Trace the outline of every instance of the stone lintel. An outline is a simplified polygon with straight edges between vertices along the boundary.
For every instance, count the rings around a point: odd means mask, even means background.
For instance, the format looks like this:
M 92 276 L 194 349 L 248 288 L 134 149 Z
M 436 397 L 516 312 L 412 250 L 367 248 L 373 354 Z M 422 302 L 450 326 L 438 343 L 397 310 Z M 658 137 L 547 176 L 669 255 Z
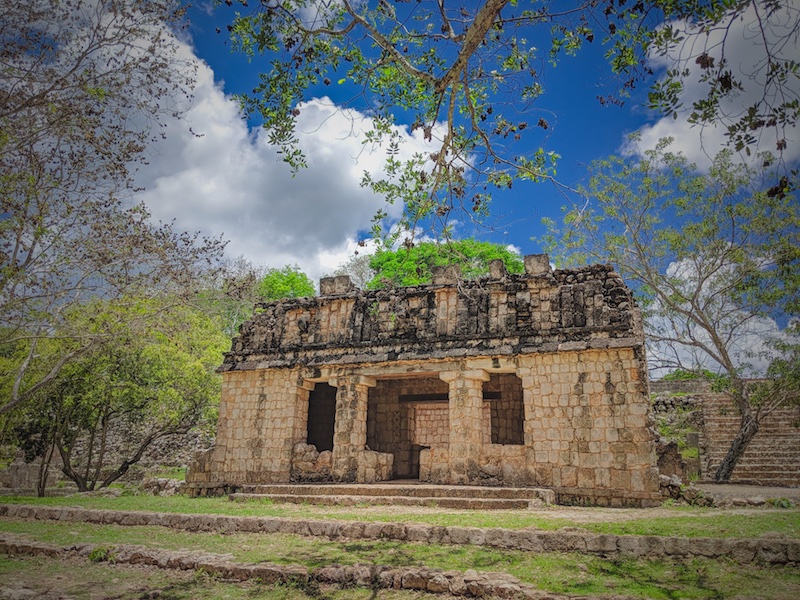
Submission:
M 485 382 L 490 380 L 490 376 L 488 372 L 482 369 L 470 369 L 472 370 L 448 371 L 439 372 L 439 378 L 448 383 L 452 382 L 459 379 L 466 379 L 483 381 Z
M 374 387 L 378 384 L 374 378 L 363 375 L 340 375 L 340 376 L 329 378 L 328 384 L 334 387 L 340 387 L 351 383 L 359 386 Z
M 543 275 L 551 273 L 549 257 L 547 254 L 534 254 L 524 256 L 524 262 L 525 270 L 528 275 Z
M 517 369 L 517 364 L 513 359 L 506 357 L 481 357 L 479 358 L 471 358 L 466 360 L 466 368 L 470 370 L 477 369 L 481 369 L 493 373 L 516 373 Z
M 584 350 L 588 348 L 587 342 L 583 341 L 574 341 L 572 342 L 566 342 L 559 344 L 558 349 L 559 352 L 572 351 L 577 351 Z
M 304 379 L 297 385 L 302 389 L 304 389 L 308 391 L 313 391 L 315 388 L 317 382 L 310 380 Z

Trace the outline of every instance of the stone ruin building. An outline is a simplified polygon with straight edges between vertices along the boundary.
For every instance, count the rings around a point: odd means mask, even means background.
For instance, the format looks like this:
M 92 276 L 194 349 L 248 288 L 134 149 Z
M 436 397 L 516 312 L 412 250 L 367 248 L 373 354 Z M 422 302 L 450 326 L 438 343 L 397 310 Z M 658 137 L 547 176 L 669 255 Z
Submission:
M 629 289 L 609 265 L 552 271 L 546 255 L 525 256 L 525 274 L 509 275 L 501 261 L 492 261 L 488 278 L 460 281 L 455 267 L 436 268 L 431 285 L 362 292 L 346 276 L 321 279 L 319 297 L 282 300 L 260 305 L 251 321 L 244 323 L 221 367 L 223 386 L 215 447 L 197 455 L 187 477 L 188 492 L 197 496 L 248 484 L 304 482 L 374 482 L 396 479 L 455 485 L 550 487 L 560 502 L 620 506 L 648 506 L 661 502 L 640 315 Z

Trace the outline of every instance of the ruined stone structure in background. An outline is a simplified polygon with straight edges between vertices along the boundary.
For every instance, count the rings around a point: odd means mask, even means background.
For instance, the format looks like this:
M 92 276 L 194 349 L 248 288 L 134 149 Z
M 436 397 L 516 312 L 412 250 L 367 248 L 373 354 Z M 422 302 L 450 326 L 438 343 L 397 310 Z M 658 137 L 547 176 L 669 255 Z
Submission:
M 657 414 L 669 412 L 681 419 L 690 421 L 695 433 L 687 435 L 690 447 L 696 438 L 698 451 L 697 463 L 698 479 L 702 481 L 712 481 L 719 465 L 728 451 L 741 423 L 741 416 L 732 398 L 726 393 L 714 390 L 709 381 L 699 380 L 683 381 L 663 381 L 651 382 L 651 389 L 656 395 L 654 406 Z M 764 420 L 758 432 L 747 448 L 734 469 L 730 481 L 732 483 L 768 486 L 800 487 L 800 406 L 791 404 L 777 409 Z
M 660 501 L 641 321 L 630 291 L 610 266 L 595 266 L 569 271 L 551 271 L 546 254 L 525 257 L 526 274 L 509 276 L 500 260 L 492 262 L 488 278 L 463 282 L 452 267 L 437 269 L 432 285 L 375 291 L 358 291 L 346 276 L 322 279 L 319 297 L 279 301 L 259 306 L 252 320 L 244 324 L 222 366 L 223 389 L 215 448 L 198 455 L 186 479 L 190 492 L 198 494 L 243 484 L 318 481 L 370 483 L 390 479 L 417 479 L 429 483 L 501 486 L 538 486 L 554 488 L 559 502 L 623 506 L 652 505 Z

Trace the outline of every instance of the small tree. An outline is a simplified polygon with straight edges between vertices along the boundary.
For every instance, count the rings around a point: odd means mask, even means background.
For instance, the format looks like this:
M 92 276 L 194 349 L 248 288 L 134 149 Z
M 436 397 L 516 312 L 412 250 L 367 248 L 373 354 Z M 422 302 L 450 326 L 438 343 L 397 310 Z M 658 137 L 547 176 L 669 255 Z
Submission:
M 355 285 L 361 289 L 365 289 L 369 283 L 375 276 L 375 271 L 371 266 L 372 255 L 360 253 L 353 256 L 345 262 L 341 264 L 333 271 L 333 275 L 347 275 Z
M 297 265 L 293 266 L 287 265 L 280 269 L 276 268 L 269 269 L 257 285 L 257 294 L 261 300 L 267 302 L 287 298 L 310 297 L 316 294 L 313 283 L 307 275 L 301 271 Z
M 709 369 L 719 375 L 741 414 L 740 428 L 729 451 L 714 476 L 716 480 L 728 481 L 738 460 L 763 422 L 775 409 L 796 396 L 790 393 L 793 369 L 784 368 L 798 358 L 789 348 L 796 342 L 795 331 L 776 332 L 770 319 L 795 317 L 800 309 L 800 211 L 794 195 L 795 180 L 770 178 L 764 169 L 757 171 L 733 162 L 730 151 L 718 154 L 708 175 L 700 173 L 680 155 L 668 152 L 669 140 L 663 140 L 656 149 L 646 152 L 640 162 L 614 157 L 593 164 L 586 205 L 567 210 L 561 227 L 549 220 L 550 235 L 544 241 L 558 261 L 572 264 L 599 261 L 613 263 L 625 279 L 635 285 L 643 307 L 651 366 L 661 369 L 681 369 L 701 374 Z M 759 371 L 767 373 L 768 385 L 748 385 L 746 379 Z
M 502 259 L 510 273 L 520 273 L 524 271 L 524 266 L 520 257 L 505 246 L 488 242 L 483 242 L 472 239 L 450 241 L 446 243 L 425 242 L 402 247 L 397 250 L 380 250 L 373 255 L 370 261 L 370 266 L 376 273 L 367 286 L 372 289 L 389 286 L 408 286 L 430 283 L 432 279 L 431 268 L 435 266 L 458 265 L 461 269 L 462 276 L 468 279 L 478 278 L 489 273 L 489 261 Z
M 208 315 L 218 319 L 225 334 L 230 337 L 236 335 L 240 325 L 252 315 L 255 304 L 261 300 L 258 287 L 268 269 L 254 265 L 248 260 L 241 256 L 235 259 L 226 259 L 221 262 L 219 269 L 207 274 L 201 281 L 196 303 Z
M 60 455 L 63 472 L 82 492 L 108 486 L 126 473 L 131 466 L 139 461 L 154 441 L 166 436 L 184 434 L 205 420 L 213 421 L 220 388 L 219 377 L 214 371 L 230 341 L 213 320 L 191 309 L 158 301 L 130 298 L 125 304 L 93 302 L 70 315 L 88 330 L 101 329 L 109 333 L 100 344 L 63 368 L 56 379 L 36 395 L 36 400 L 14 418 L 16 438 L 28 458 L 43 457 L 38 492 L 43 496 L 47 470 L 55 451 Z M 143 313 L 157 314 L 157 318 L 143 321 L 138 318 Z M 112 449 L 112 437 L 117 442 Z

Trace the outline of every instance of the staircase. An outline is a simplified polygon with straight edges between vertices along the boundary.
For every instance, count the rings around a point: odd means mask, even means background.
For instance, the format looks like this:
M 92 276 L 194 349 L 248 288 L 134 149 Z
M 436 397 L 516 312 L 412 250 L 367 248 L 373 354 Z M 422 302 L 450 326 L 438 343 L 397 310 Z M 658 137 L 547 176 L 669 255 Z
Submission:
M 556 500 L 553 490 L 533 488 L 493 488 L 473 486 L 453 486 L 422 484 L 410 481 L 401 481 L 367 485 L 353 484 L 295 484 L 241 485 L 236 492 L 229 495 L 231 501 L 242 501 L 268 499 L 278 502 L 303 503 L 332 506 L 382 505 L 437 507 L 452 509 L 526 509 L 544 504 L 554 504 Z
M 800 407 L 788 407 L 774 411 L 761 426 L 759 432 L 749 445 L 737 464 L 731 479 L 731 483 L 746 483 L 767 486 L 800 486 Z M 728 396 L 714 393 L 703 396 L 704 434 L 700 445 L 706 449 L 701 459 L 703 479 L 711 479 L 727 452 L 740 426 L 740 417 L 736 408 Z

